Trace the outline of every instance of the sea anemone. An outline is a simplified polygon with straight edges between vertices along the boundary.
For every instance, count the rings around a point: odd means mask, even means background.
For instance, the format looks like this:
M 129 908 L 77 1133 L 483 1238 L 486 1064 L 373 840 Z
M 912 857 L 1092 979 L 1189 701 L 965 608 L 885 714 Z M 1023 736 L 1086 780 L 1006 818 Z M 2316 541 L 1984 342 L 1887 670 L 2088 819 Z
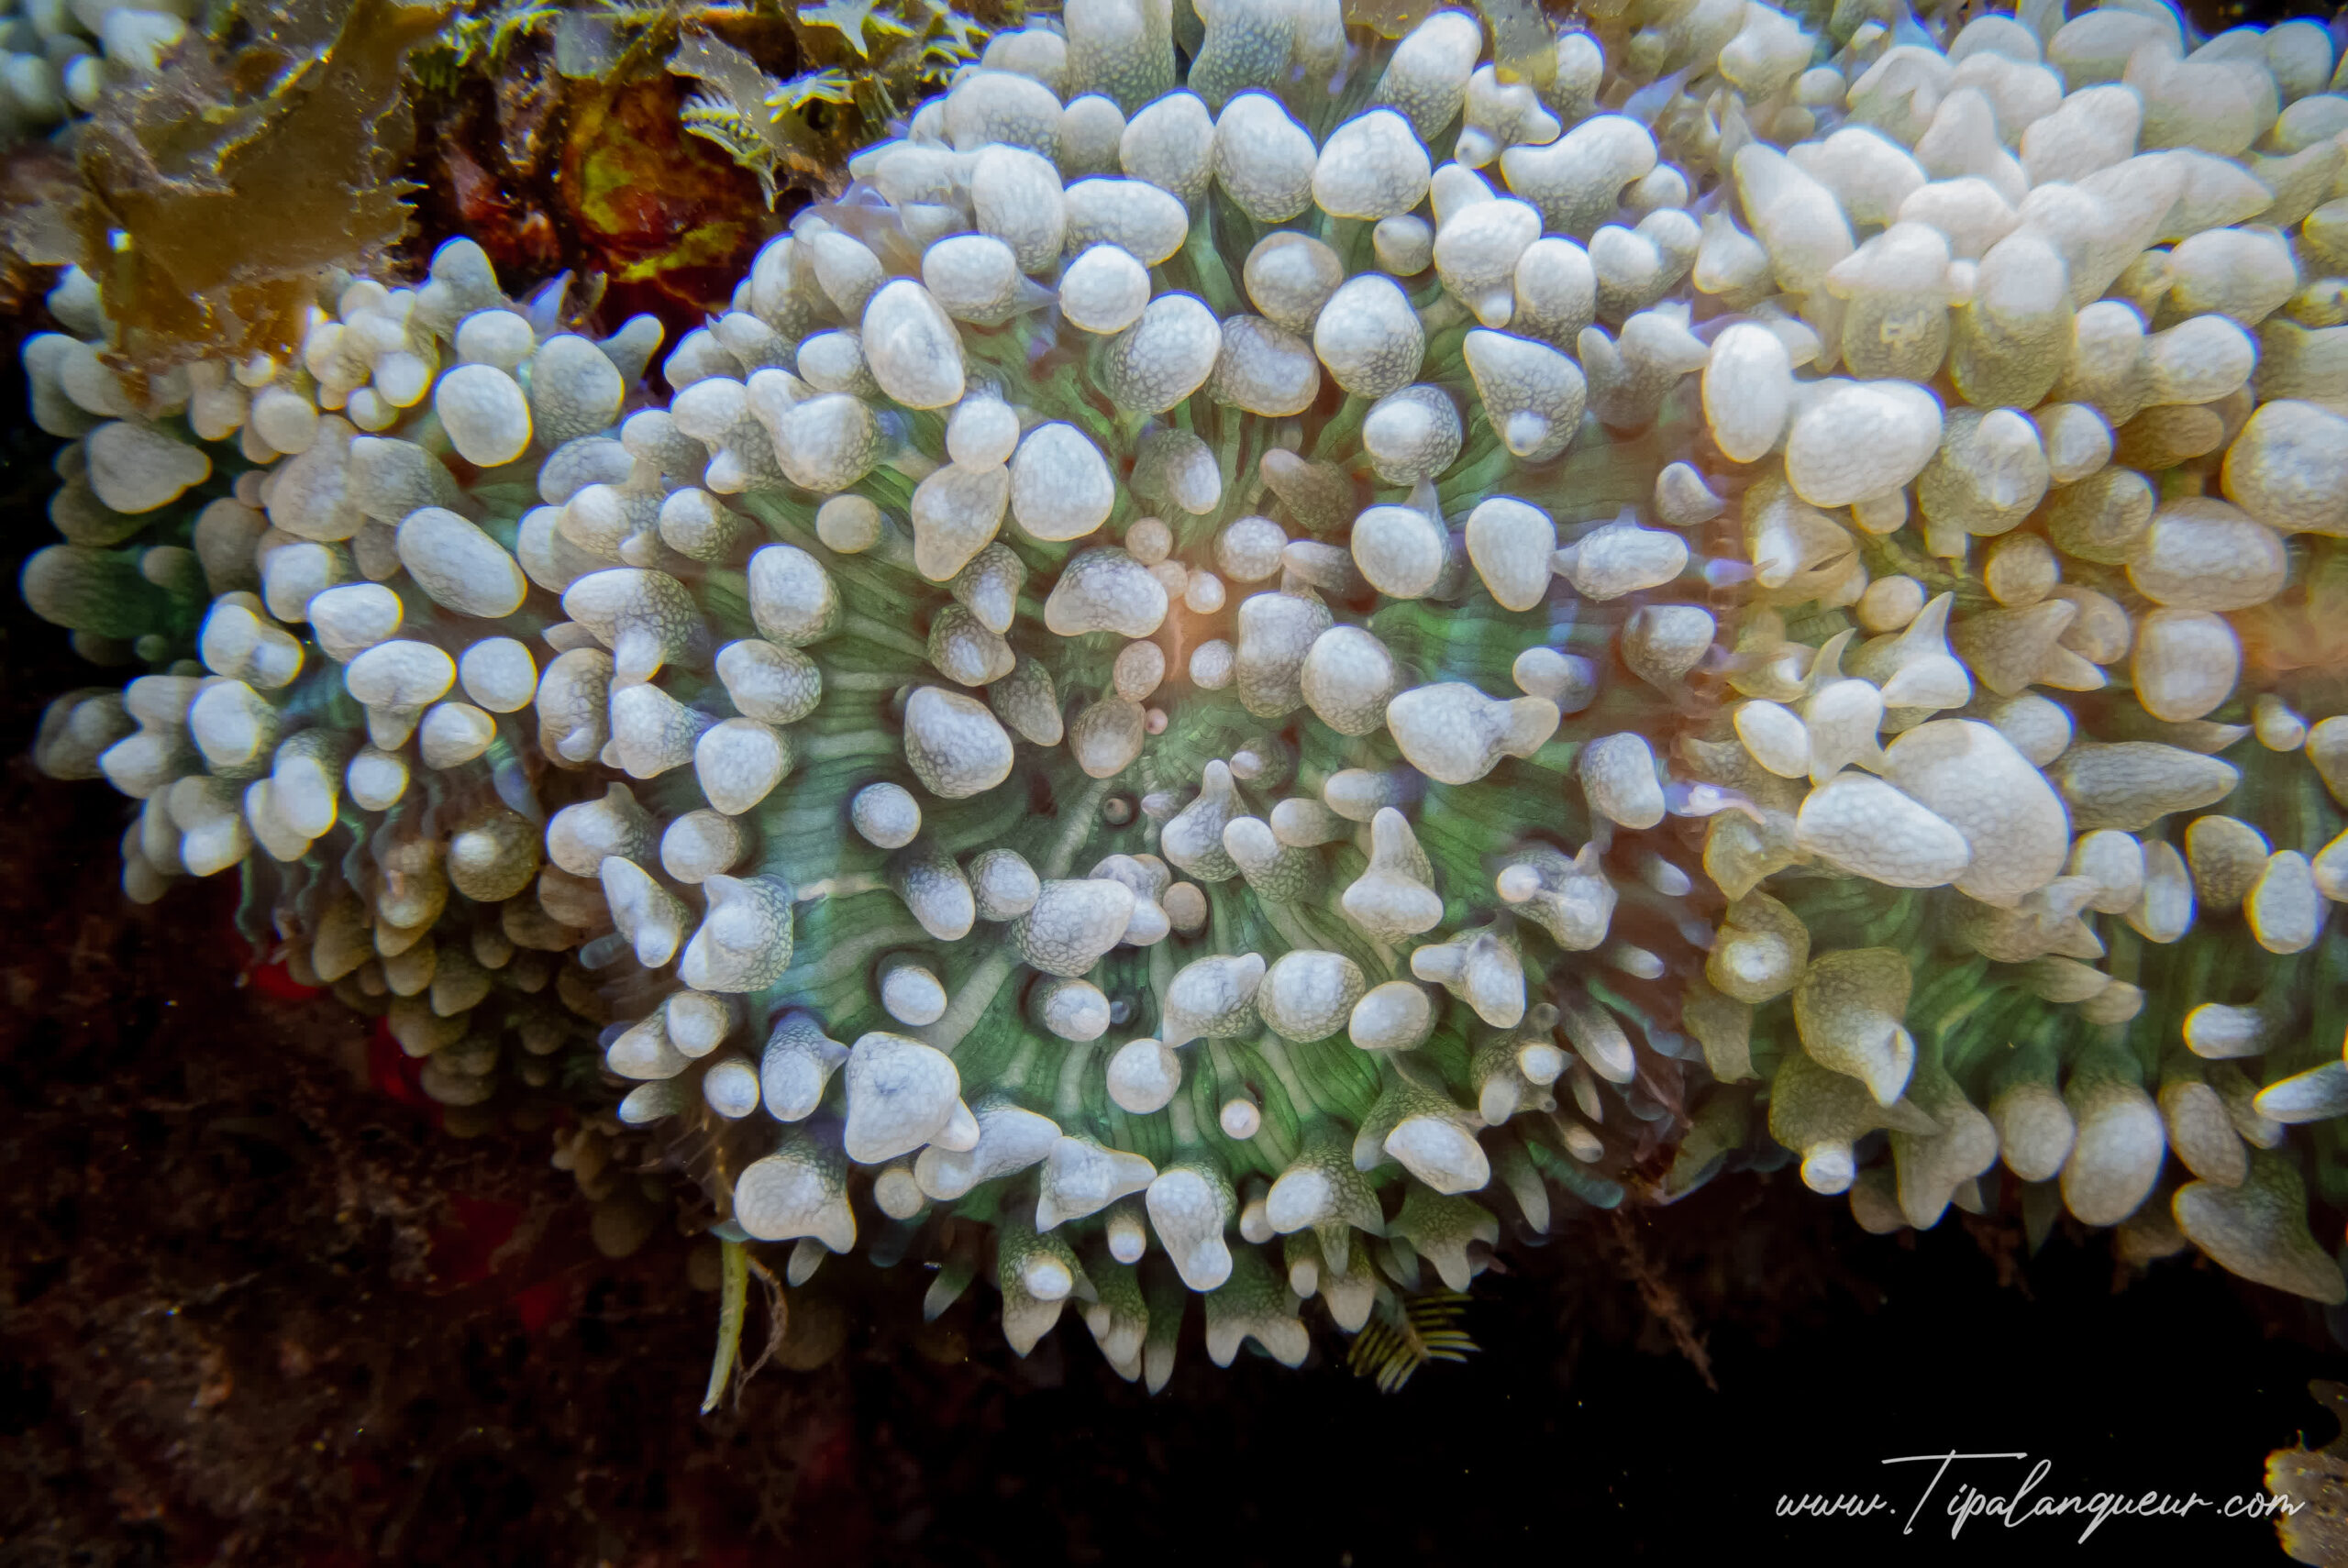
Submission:
M 186 37 L 195 6 L 187 0 L 29 0 L 0 13 L 0 141 L 48 129 L 74 116 L 88 115 L 113 83 L 153 78 L 161 70 L 163 59 Z
M 2348 967 L 2328 906 L 2348 895 L 2348 692 L 2338 646 L 2348 502 L 2348 111 L 2320 25 L 2236 29 L 2198 47 L 2161 6 L 1976 17 L 1940 42 L 1898 6 L 1840 6 L 1822 34 L 1753 0 L 1589 6 L 1594 30 L 1441 10 L 1390 42 L 1324 0 L 1069 0 L 1063 17 L 1002 34 L 760 253 L 726 312 L 667 353 L 665 405 L 644 388 L 659 324 L 577 331 L 558 289 L 517 306 L 471 240 L 442 244 L 419 284 L 334 275 L 296 352 L 134 378 L 110 368 L 104 290 L 71 272 L 24 358 L 63 481 L 25 594 L 91 651 L 156 671 L 51 708 L 37 760 L 143 802 L 123 845 L 129 893 L 241 867 L 254 933 L 426 1056 L 426 1089 L 476 1121 L 532 1086 L 633 1082 L 616 1110 L 703 1179 L 727 1238 L 793 1243 L 791 1279 L 854 1247 L 939 1262 L 933 1310 L 989 1269 L 1023 1354 L 1072 1301 L 1118 1370 L 1163 1383 L 1193 1293 L 1212 1356 L 1308 1354 L 1307 1303 L 1350 1333 L 1401 1293 L 1467 1286 L 1507 1232 L 1546 1231 L 1557 1205 L 1671 1201 L 1722 1171 L 1787 1162 L 1873 1229 L 1932 1226 L 2004 1162 L 2029 1222 L 2121 1226 L 2137 1258 L 2193 1245 L 2248 1279 L 2336 1304 L 2348 1286 L 2307 1227 L 2307 1176 L 2342 1197 Z

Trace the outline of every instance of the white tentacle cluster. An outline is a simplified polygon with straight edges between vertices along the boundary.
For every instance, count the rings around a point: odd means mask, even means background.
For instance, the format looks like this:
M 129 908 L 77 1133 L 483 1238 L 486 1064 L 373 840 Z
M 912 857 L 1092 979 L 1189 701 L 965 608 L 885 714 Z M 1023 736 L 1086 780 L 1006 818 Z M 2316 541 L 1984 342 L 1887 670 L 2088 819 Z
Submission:
M 123 845 L 130 894 L 245 865 L 294 970 L 385 1016 L 440 1101 L 484 1116 L 593 1028 L 624 1125 L 715 1128 L 723 1222 L 794 1252 L 792 1279 L 881 1229 L 894 1257 L 948 1213 L 989 1217 L 1006 1331 L 1024 1353 L 1072 1301 L 1120 1371 L 1163 1384 L 1190 1294 L 1202 1294 L 1210 1354 L 1307 1355 L 1306 1300 L 1350 1332 L 1434 1274 L 1455 1289 L 1558 1206 L 1675 1198 L 1723 1168 L 1785 1158 L 1881 1230 L 1991 1204 L 2000 1161 L 2043 1225 L 2059 1204 L 2153 1256 L 2190 1243 L 2247 1278 L 2336 1303 L 2348 1285 L 2308 1233 L 2288 1124 L 2348 1115 L 2341 1048 L 2348 746 L 2336 623 L 2348 572 L 2348 105 L 2324 28 L 2302 22 L 2197 40 L 2164 4 L 1937 23 L 1844 6 L 1822 35 L 1758 0 L 1609 0 L 1530 60 L 1497 57 L 1474 16 L 1439 10 L 1391 46 L 1346 26 L 1335 0 L 1078 0 L 1012 34 L 852 163 L 848 195 L 803 211 L 646 387 L 658 325 L 585 332 L 554 294 L 511 302 L 477 245 L 449 241 L 416 286 L 338 279 L 294 353 L 132 383 L 110 369 L 101 295 L 74 273 L 23 357 L 62 482 L 24 591 L 94 655 L 151 672 L 52 707 L 37 755 L 59 777 L 105 777 L 141 805 Z M 562 1157 L 599 1181 L 609 1150 L 579 1134 Z

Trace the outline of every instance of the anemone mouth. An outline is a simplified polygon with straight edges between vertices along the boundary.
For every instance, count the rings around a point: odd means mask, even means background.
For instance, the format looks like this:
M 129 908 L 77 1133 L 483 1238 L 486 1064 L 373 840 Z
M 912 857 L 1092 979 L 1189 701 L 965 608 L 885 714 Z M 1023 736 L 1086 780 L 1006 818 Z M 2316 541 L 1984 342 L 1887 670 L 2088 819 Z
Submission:
M 1761 6 L 1714 27 L 1633 9 L 1498 60 L 1475 17 L 1444 10 L 1390 41 L 1314 6 L 1218 5 L 1212 19 L 1091 0 L 992 44 L 759 254 L 727 310 L 666 354 L 643 319 L 598 340 L 506 298 L 479 246 L 451 240 L 415 287 L 348 281 L 285 364 L 215 362 L 135 387 L 105 369 L 103 293 L 73 273 L 26 355 L 37 416 L 66 447 L 52 546 L 24 574 L 36 610 L 155 672 L 51 709 L 37 758 L 138 798 L 126 889 L 244 866 L 249 932 L 390 1028 L 460 1127 L 553 1088 L 609 1108 L 564 1154 L 593 1191 L 618 1142 L 696 1176 L 713 1221 L 792 1250 L 793 1285 L 836 1251 L 943 1257 L 933 1308 L 988 1264 L 1023 1353 L 1073 1300 L 1120 1372 L 1163 1384 L 1191 1294 L 1204 1295 L 1210 1353 L 1305 1354 L 1304 1297 L 1348 1333 L 1426 1280 L 1464 1287 L 1503 1235 L 1548 1230 L 1556 1205 L 1669 1201 L 1724 1172 L 1789 1163 L 1877 1230 L 2012 1200 L 2041 1228 L 2059 1209 L 2321 1300 L 2348 1295 L 2303 1213 L 2340 1187 L 2342 939 L 2328 916 L 2348 888 L 2348 705 L 2335 630 L 2342 569 L 2340 182 L 2329 36 L 2302 27 L 2202 50 L 2147 12 L 1976 21 L 1941 38 L 1866 21 L 1818 37 Z

